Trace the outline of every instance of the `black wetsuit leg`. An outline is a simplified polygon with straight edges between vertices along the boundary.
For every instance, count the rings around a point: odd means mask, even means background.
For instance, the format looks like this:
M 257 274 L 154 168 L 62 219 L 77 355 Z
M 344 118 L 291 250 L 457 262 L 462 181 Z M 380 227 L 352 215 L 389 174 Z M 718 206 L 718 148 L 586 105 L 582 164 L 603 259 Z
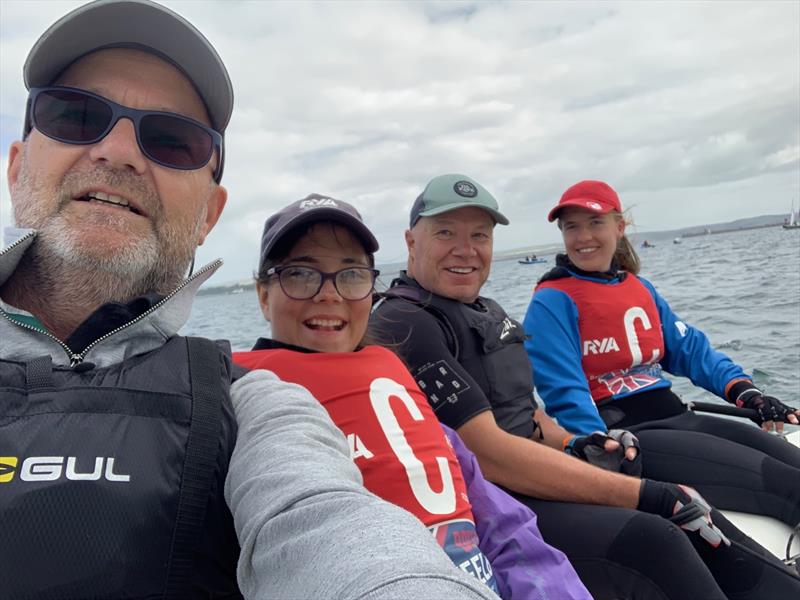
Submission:
M 516 498 L 534 510 L 538 517 L 538 525 L 545 541 L 564 552 L 568 557 L 582 580 L 596 600 L 722 600 L 727 598 L 683 531 L 661 517 L 633 510 L 610 507 L 545 501 L 515 494 Z
M 712 519 L 732 542 L 730 547 L 713 548 L 695 535 L 688 535 L 667 520 L 657 516 L 634 510 L 610 507 L 545 501 L 515 494 L 516 498 L 537 512 L 539 528 L 545 540 L 565 553 L 588 589 L 597 600 L 709 600 L 723 598 L 730 600 L 755 600 L 800 598 L 800 579 L 783 566 L 781 562 L 739 530 L 715 510 Z
M 638 424 L 630 427 L 639 439 L 642 450 L 643 476 L 663 481 L 688 484 L 696 488 L 710 503 L 718 508 L 772 516 L 791 526 L 800 523 L 800 450 L 777 437 L 748 424 L 726 419 L 687 412 L 670 418 Z
M 738 529 L 717 510 L 712 510 L 712 520 L 726 535 L 731 542 L 730 547 L 713 548 L 696 536 L 689 536 L 695 548 L 727 596 L 732 600 L 741 600 L 757 598 L 769 599 L 800 598 L 800 577 L 765 549 Z
M 723 438 L 761 452 L 796 469 L 800 469 L 800 449 L 775 435 L 765 432 L 750 422 L 708 415 L 703 415 L 690 411 L 666 419 L 636 424 L 634 428 L 640 427 L 701 432 Z

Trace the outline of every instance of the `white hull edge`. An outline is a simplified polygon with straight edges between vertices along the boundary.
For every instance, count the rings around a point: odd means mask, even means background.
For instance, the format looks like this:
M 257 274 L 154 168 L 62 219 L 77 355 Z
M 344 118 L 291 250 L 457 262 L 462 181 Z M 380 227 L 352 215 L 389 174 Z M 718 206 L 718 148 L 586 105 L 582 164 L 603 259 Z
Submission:
M 722 514 L 737 527 L 782 560 L 786 559 L 786 547 L 792 532 L 790 527 L 774 518 L 759 515 L 723 510 Z M 795 535 L 790 553 L 790 557 L 800 554 L 800 539 Z

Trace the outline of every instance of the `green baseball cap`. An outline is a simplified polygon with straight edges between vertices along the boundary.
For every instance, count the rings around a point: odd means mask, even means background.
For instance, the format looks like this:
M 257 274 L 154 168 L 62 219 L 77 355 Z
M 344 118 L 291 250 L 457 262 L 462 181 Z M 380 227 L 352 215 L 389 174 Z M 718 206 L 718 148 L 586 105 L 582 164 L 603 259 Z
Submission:
M 437 215 L 457 209 L 472 206 L 482 209 L 489 213 L 495 222 L 504 225 L 508 225 L 509 221 L 498 209 L 498 204 L 494 197 L 481 185 L 469 177 L 459 174 L 444 174 L 436 177 L 429 182 L 413 204 L 410 216 L 410 227 L 413 228 L 419 218 Z

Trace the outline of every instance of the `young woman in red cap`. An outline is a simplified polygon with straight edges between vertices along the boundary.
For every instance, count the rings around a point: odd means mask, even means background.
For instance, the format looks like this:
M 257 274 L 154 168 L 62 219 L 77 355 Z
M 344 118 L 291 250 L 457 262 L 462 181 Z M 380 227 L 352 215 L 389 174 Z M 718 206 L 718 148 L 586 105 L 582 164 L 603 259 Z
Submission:
M 713 349 L 704 333 L 679 318 L 648 281 L 638 276 L 639 260 L 625 233 L 625 223 L 619 198 L 610 186 L 600 181 L 582 181 L 569 188 L 549 214 L 548 221 L 558 220 L 567 253 L 557 256 L 556 267 L 540 279 L 523 322 L 529 337 L 525 345 L 533 368 L 535 386 L 549 414 L 571 433 L 584 435 L 613 428 L 629 429 L 638 436 L 642 450 L 643 476 L 663 481 L 680 481 L 696 487 L 708 501 L 719 508 L 772 516 L 793 527 L 800 523 L 800 450 L 767 432 L 773 425 L 781 432 L 784 422 L 798 424 L 799 411 L 760 391 L 746 373 L 727 356 Z M 695 414 L 672 392 L 663 371 L 689 378 L 693 382 L 733 404 L 754 410 L 763 430 L 738 421 Z M 565 439 L 567 452 L 572 438 Z

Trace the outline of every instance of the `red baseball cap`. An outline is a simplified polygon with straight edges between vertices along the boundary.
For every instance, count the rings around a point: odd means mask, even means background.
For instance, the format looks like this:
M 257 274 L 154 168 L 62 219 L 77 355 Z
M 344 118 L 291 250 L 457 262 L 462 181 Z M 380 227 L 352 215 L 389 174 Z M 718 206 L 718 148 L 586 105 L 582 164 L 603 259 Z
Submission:
M 552 222 L 558 217 L 558 213 L 564 208 L 571 206 L 582 208 L 599 214 L 603 214 L 613 211 L 622 212 L 622 207 L 618 196 L 612 187 L 602 181 L 584 180 L 573 185 L 565 191 L 558 203 L 548 214 L 548 221 Z

